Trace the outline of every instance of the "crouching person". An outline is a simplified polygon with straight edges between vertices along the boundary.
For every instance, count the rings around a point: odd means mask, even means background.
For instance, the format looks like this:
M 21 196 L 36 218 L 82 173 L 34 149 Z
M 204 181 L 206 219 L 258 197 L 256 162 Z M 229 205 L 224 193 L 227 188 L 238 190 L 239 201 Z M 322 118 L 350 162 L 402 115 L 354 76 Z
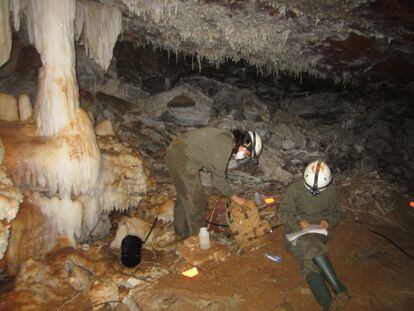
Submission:
M 232 132 L 221 129 L 206 127 L 187 132 L 176 138 L 167 148 L 165 160 L 177 193 L 177 200 L 174 209 L 174 224 L 177 241 L 198 234 L 200 228 L 205 226 L 204 216 L 207 204 L 207 199 L 200 178 L 200 170 L 205 168 L 211 175 L 213 184 L 216 189 L 236 203 L 242 206 L 246 206 L 247 200 L 240 196 L 236 195 L 226 179 L 226 171 L 228 162 L 232 154 L 236 160 L 259 157 L 262 149 L 262 140 L 259 134 L 253 131 L 244 131 L 236 130 Z
M 315 161 L 308 165 L 304 173 L 304 181 L 301 180 L 291 185 L 288 190 L 286 196 L 279 209 L 279 217 L 284 225 L 285 235 L 306 228 L 310 225 L 319 225 L 320 227 L 328 230 L 328 236 L 321 234 L 310 233 L 300 236 L 296 241 L 295 246 L 290 242 L 286 241 L 287 248 L 301 263 L 302 274 L 310 287 L 313 294 L 318 304 L 322 306 L 324 310 L 342 310 L 349 299 L 349 295 L 345 286 L 340 282 L 330 261 L 328 255 L 328 248 L 327 243 L 331 235 L 330 230 L 338 224 L 340 217 L 340 203 L 336 191 L 335 186 L 331 184 L 331 173 L 329 167 L 323 161 Z M 332 289 L 333 297 L 327 286 L 327 282 Z

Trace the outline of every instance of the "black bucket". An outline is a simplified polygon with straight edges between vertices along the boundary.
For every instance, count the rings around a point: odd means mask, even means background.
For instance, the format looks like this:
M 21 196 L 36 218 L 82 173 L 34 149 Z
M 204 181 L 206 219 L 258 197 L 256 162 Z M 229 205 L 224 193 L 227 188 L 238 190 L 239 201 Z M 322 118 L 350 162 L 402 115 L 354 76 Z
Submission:
M 124 265 L 131 268 L 137 266 L 141 261 L 142 240 L 139 237 L 131 235 L 127 235 L 122 241 L 121 246 L 121 260 Z
M 127 267 L 133 268 L 140 264 L 141 260 L 141 256 L 142 246 L 147 240 L 156 224 L 157 218 L 155 219 L 144 241 L 143 241 L 138 237 L 133 235 L 129 235 L 125 236 L 121 243 L 121 262 Z

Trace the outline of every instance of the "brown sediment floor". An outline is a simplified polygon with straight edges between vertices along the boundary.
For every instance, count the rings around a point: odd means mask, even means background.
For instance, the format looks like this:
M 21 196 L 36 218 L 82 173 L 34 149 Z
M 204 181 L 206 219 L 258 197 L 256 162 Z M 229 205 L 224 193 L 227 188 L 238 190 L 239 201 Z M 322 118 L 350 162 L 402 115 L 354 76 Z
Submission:
M 282 226 L 271 233 L 256 240 L 253 246 L 240 253 L 231 241 L 224 233 L 213 235 L 213 239 L 230 242 L 231 255 L 223 261 L 210 261 L 200 265 L 200 274 L 192 279 L 182 276 L 181 272 L 193 266 L 174 251 L 177 245 L 173 244 L 169 251 L 156 251 L 144 250 L 141 264 L 135 269 L 124 268 L 119 262 L 119 253 L 109 248 L 110 239 L 91 244 L 89 250 L 67 248 L 58 250 L 48 255 L 45 261 L 26 263 L 15 280 L 0 283 L 0 310 L 111 310 L 110 304 L 106 301 L 123 301 L 128 296 L 138 310 L 321 310 L 301 276 L 298 262 L 284 248 Z M 414 237 L 391 227 L 363 225 L 344 219 L 334 231 L 334 237 L 330 244 L 330 254 L 338 275 L 349 290 L 352 298 L 345 310 L 413 310 L 414 303 L 414 261 L 387 240 L 372 231 L 377 232 L 389 238 L 409 253 L 413 254 Z M 282 263 L 276 263 L 266 258 L 265 253 L 282 256 Z M 117 310 L 131 310 L 124 303 L 113 303 L 112 307 Z M 124 284 L 132 277 L 138 282 L 129 287 Z
M 205 308 L 210 310 L 320 310 L 300 274 L 298 262 L 284 249 L 281 228 L 261 240 L 257 248 L 240 256 L 234 254 L 224 262 L 206 264 L 198 277 L 191 279 L 186 278 L 177 273 L 172 273 L 164 276 L 145 293 L 137 294 L 143 309 L 164 309 L 188 310 Z M 363 225 L 348 223 L 343 223 L 335 229 L 335 237 L 330 244 L 332 260 L 341 279 L 351 292 L 352 299 L 345 310 L 411 310 L 414 306 L 414 261 L 383 239 L 370 231 Z M 265 253 L 276 254 L 282 256 L 282 262 L 278 264 L 267 259 Z

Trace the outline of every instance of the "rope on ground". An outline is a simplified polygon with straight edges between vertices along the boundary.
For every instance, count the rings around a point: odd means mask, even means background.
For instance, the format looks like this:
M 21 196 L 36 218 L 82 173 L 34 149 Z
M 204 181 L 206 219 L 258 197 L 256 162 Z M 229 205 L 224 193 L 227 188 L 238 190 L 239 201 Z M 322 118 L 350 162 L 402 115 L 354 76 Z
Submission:
M 112 303 L 122 303 L 122 301 L 120 300 L 114 300 L 112 301 L 107 301 L 95 304 L 96 305 L 92 305 L 92 306 L 85 309 L 84 310 L 84 311 L 88 310 L 92 310 L 94 308 L 103 304 Z
M 371 229 L 370 230 L 370 231 L 386 240 L 396 247 L 396 248 L 409 257 L 409 258 L 414 259 L 414 256 L 409 253 L 406 251 L 395 242 L 386 236 L 382 234 Z
M 63 307 L 64 306 L 69 303 L 73 301 L 81 292 L 80 290 L 76 295 L 75 295 L 69 300 L 64 303 L 56 309 L 56 311 L 60 311 Z
M 368 214 L 373 216 L 382 220 L 386 223 L 390 224 L 397 227 L 404 232 L 408 233 L 407 232 L 407 230 L 406 230 L 402 227 L 396 223 L 385 217 L 371 211 L 363 211 L 351 208 L 344 206 L 342 206 L 342 208 L 351 212 L 356 213 Z

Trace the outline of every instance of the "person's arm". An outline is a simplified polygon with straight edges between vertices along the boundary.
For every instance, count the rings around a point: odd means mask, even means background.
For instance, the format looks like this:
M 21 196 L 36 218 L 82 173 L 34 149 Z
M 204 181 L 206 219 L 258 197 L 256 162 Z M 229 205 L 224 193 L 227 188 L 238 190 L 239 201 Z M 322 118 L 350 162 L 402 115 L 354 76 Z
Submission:
M 235 194 L 234 194 L 229 198 L 236 203 L 241 206 L 246 206 L 248 201 L 248 200 L 239 196 Z
M 233 190 L 229 184 L 226 179 L 225 168 L 224 166 L 224 171 L 219 172 L 216 170 L 217 171 L 211 173 L 212 178 L 212 182 L 215 188 L 225 196 L 230 198 L 234 195 L 235 195 Z
M 296 215 L 295 214 L 295 209 L 296 205 L 294 195 L 293 187 L 291 186 L 288 190 L 286 196 L 282 202 L 278 211 L 279 217 L 282 223 L 287 226 L 293 229 L 293 228 L 297 227 L 298 223 L 298 219 Z
M 219 136 L 210 150 L 208 155 L 208 170 L 210 171 L 214 187 L 226 197 L 230 198 L 235 195 L 234 191 L 231 187 L 226 179 L 226 174 L 227 164 L 231 155 L 233 144 L 232 138 L 225 136 Z

